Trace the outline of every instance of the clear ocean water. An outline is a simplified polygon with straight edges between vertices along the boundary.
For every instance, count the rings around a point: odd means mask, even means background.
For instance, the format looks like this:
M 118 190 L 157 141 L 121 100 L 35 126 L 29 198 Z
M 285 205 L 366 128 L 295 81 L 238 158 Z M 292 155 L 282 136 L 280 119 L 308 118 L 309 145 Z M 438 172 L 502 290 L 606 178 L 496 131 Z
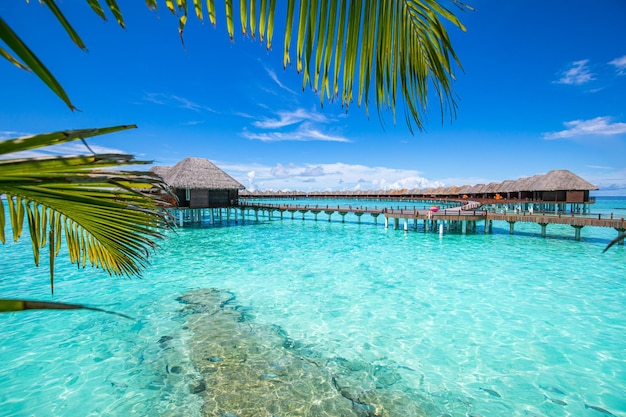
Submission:
M 620 245 L 603 254 L 605 245 L 618 234 L 615 230 L 585 227 L 578 243 L 570 226 L 549 225 L 544 239 L 537 224 L 515 224 L 515 234 L 510 236 L 507 223 L 494 222 L 493 234 L 484 234 L 479 223 L 477 233 L 465 234 L 384 229 L 382 216 L 375 227 L 369 214 L 362 217 L 360 225 L 349 214 L 343 224 L 336 213 L 330 223 L 322 212 L 316 221 L 297 212 L 293 221 L 286 212 L 284 220 L 247 217 L 243 224 L 184 228 L 168 236 L 141 279 L 115 278 L 91 267 L 80 271 L 63 256 L 57 260 L 55 294 L 51 297 L 47 267 L 34 267 L 29 239 L 1 246 L 0 298 L 21 298 L 87 304 L 133 316 L 133 320 L 93 311 L 34 311 L 0 315 L 0 416 L 289 416 L 626 416 L 626 249 Z M 626 198 L 599 198 L 591 212 L 626 217 Z

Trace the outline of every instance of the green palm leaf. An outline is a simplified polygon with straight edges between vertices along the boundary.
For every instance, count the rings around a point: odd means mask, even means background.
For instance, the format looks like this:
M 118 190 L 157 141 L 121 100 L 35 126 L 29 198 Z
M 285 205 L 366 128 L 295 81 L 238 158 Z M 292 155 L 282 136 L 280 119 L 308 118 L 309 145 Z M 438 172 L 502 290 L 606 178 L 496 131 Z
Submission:
M 357 104 L 368 110 L 372 96 L 382 122 L 383 110 L 390 109 L 395 121 L 396 105 L 398 101 L 404 102 L 405 116 L 410 131 L 414 124 L 422 130 L 429 102 L 429 89 L 432 85 L 443 119 L 446 112 L 455 117 L 457 107 L 452 87 L 454 76 L 454 65 L 461 66 L 451 44 L 444 22 L 465 30 L 453 12 L 441 4 L 445 2 L 456 5 L 461 10 L 472 8 L 455 0 L 357 0 L 340 2 L 325 0 L 300 0 L 298 8 L 295 0 L 280 3 L 286 10 L 283 59 L 285 67 L 291 62 L 290 52 L 292 31 L 297 32 L 296 51 L 296 71 L 302 72 L 303 86 L 308 85 L 320 94 L 320 100 L 338 101 L 347 109 L 353 102 L 353 91 L 357 89 Z M 274 30 L 275 0 L 240 0 L 238 12 L 242 33 L 249 33 L 253 38 L 258 31 L 261 43 L 265 38 L 270 49 Z M 69 100 L 54 78 L 27 48 L 15 39 L 19 39 L 5 25 L 0 27 L 0 39 L 58 95 L 73 109 Z M 166 8 L 179 17 L 179 31 L 182 38 L 188 15 L 188 4 L 192 5 L 198 19 L 203 20 L 205 6 L 211 23 L 216 24 L 214 0 L 206 0 L 205 4 L 199 0 L 164 0 Z M 53 0 L 43 0 L 50 8 L 77 45 L 83 47 L 80 39 Z M 225 0 L 225 19 L 229 37 L 233 38 L 237 11 L 232 0 Z M 120 25 L 124 25 L 122 12 L 115 0 L 105 0 L 108 8 Z M 97 0 L 86 0 L 94 12 L 104 18 L 104 11 Z M 157 9 L 157 0 L 145 0 L 148 8 Z M 14 62 L 14 58 L 5 50 L 0 55 Z
M 109 314 L 117 315 L 128 319 L 132 319 L 132 317 L 119 313 L 95 307 L 85 306 L 86 305 L 64 303 L 52 302 L 47 302 L 27 300 L 1 299 L 0 302 L 0 313 L 7 312 L 13 312 L 31 310 L 74 310 L 81 309 L 102 312 Z
M 105 270 L 112 275 L 138 275 L 147 264 L 150 251 L 156 247 L 155 241 L 163 237 L 162 231 L 170 227 L 170 219 L 162 208 L 168 205 L 165 199 L 170 195 L 160 177 L 147 171 L 109 170 L 123 166 L 147 164 L 151 161 L 137 161 L 131 155 L 117 154 L 95 154 L 74 156 L 55 156 L 36 158 L 0 160 L 0 194 L 5 194 L 14 241 L 21 237 L 25 219 L 29 229 L 35 264 L 40 264 L 40 249 L 47 245 L 50 256 L 50 279 L 52 292 L 54 288 L 54 259 L 60 251 L 62 237 L 64 236 L 71 262 L 82 268 L 88 264 Z M 43 134 L 0 142 L 0 154 L 61 143 L 134 127 L 129 125 L 100 129 L 87 129 Z M 0 241 L 6 242 L 5 229 L 4 204 L 0 199 Z
M 616 244 L 624 241 L 625 239 L 626 241 L 626 233 L 622 233 L 619 235 L 608 244 L 603 251 L 604 252 L 605 252 L 611 247 Z
M 1 56 L 20 68 L 32 70 L 57 96 L 63 100 L 70 109 L 75 110 L 76 108 L 71 102 L 67 94 L 60 84 L 48 69 L 8 25 L 0 16 L 0 40 L 4 42 L 8 47 L 11 50 L 22 60 L 23 64 L 18 61 L 15 57 L 2 48 Z

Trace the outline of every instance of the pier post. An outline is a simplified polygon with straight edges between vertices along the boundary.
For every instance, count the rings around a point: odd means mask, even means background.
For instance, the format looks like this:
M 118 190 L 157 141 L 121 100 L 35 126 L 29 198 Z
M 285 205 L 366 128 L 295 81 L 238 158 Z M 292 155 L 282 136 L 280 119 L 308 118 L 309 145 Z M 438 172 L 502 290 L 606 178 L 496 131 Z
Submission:
M 356 212 L 354 213 L 357 217 L 357 221 L 359 225 L 361 222 L 361 216 L 364 214 L 361 212 Z
M 228 225 L 230 222 L 230 208 L 226 208 L 226 221 Z
M 210 221 L 211 225 L 214 225 L 214 209 L 210 209 Z
M 399 218 L 394 218 L 394 230 L 398 230 L 399 228 Z
M 179 226 L 182 227 L 183 227 L 183 212 L 182 210 L 178 210 L 179 218 Z
M 374 225 L 377 225 L 377 217 L 381 214 L 379 213 L 370 213 L 374 219 Z
M 404 230 L 405 232 L 408 231 L 408 219 L 405 218 L 404 221 Z
M 242 208 L 241 211 L 242 223 L 245 223 L 245 209 Z
M 342 223 L 345 223 L 345 215 L 348 213 L 346 212 L 339 212 L 340 216 L 341 214 L 342 219 Z
M 258 213 L 259 210 L 258 209 L 254 209 L 255 213 L 255 219 L 258 223 L 259 220 Z
M 575 228 L 575 239 L 576 241 L 580 241 L 581 239 L 581 230 L 584 226 L 577 225 L 573 225 L 571 226 Z
M 514 227 L 515 221 L 511 220 L 507 220 L 507 221 L 509 224 L 510 230 L 510 234 L 514 234 Z
M 416 230 L 418 229 L 418 221 L 416 217 L 413 222 L 413 229 Z
M 331 210 L 326 211 L 325 212 L 328 216 L 328 222 L 331 222 L 331 215 L 335 212 Z
M 546 237 L 546 235 L 547 223 L 539 223 L 539 224 L 541 227 L 541 235 L 542 237 Z
M 388 218 L 389 217 L 385 216 L 385 220 L 384 225 L 385 229 L 388 229 Z

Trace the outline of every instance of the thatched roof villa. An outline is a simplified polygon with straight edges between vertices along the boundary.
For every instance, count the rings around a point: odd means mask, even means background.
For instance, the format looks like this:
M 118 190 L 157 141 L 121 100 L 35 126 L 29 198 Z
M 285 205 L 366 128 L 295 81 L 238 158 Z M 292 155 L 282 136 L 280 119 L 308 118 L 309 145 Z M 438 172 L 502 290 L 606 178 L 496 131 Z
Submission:
M 160 166 L 154 166 L 149 170 L 163 178 L 178 198 L 178 207 L 193 208 L 216 208 L 236 206 L 238 202 L 238 191 L 246 188 L 244 186 L 207 159 L 189 157 L 182 160 L 172 167 Z
M 452 199 L 473 199 L 487 203 L 493 200 L 523 201 L 528 202 L 554 204 L 591 204 L 595 200 L 590 196 L 590 192 L 599 188 L 568 170 L 553 170 L 545 174 L 541 174 L 515 180 L 508 180 L 483 184 L 404 190 L 400 191 L 382 190 L 352 191 L 314 191 L 306 193 L 302 192 L 291 193 L 294 198 L 303 198 L 307 197 L 316 198 L 384 198 L 399 197 L 407 199 L 447 198 Z M 279 197 L 278 192 L 252 192 L 243 191 L 240 196 L 251 197 Z

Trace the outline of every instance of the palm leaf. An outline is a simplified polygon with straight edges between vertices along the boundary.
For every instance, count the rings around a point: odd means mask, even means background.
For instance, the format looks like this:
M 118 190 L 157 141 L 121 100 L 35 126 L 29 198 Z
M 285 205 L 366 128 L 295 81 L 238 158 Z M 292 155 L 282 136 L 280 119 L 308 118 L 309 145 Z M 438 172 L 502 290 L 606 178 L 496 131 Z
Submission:
M 48 69 L 8 25 L 0 16 L 0 40 L 4 42 L 14 54 L 22 60 L 23 64 L 16 64 L 22 68 L 27 67 L 32 71 L 60 98 L 62 99 L 71 110 L 77 109 L 71 102 L 67 94 L 60 84 Z M 3 49 L 4 53 L 0 54 L 14 64 L 16 63 L 16 59 Z
M 83 139 L 130 129 L 136 128 L 136 125 L 121 125 L 104 128 L 80 129 L 54 132 L 50 133 L 28 136 L 5 140 L 0 143 L 0 155 L 35 149 L 49 146 L 58 145 L 79 139 Z
M 87 49 L 84 43 L 76 31 L 75 31 L 56 4 L 54 0 L 40 0 L 44 3 L 49 7 L 57 19 L 62 25 L 74 43 L 80 48 L 86 51 Z M 98 15 L 99 14 L 98 10 L 94 9 Z M 93 10 L 93 3 L 92 8 Z
M 76 304 L 53 302 L 48 302 L 27 300 L 7 299 L 0 299 L 0 313 L 33 310 L 74 310 L 81 309 L 102 312 L 115 315 L 129 319 L 134 319 L 131 317 L 120 313 L 99 308 Z
M 404 102 L 405 119 L 411 132 L 414 124 L 422 130 L 429 103 L 429 87 L 433 88 L 435 100 L 439 105 L 443 121 L 447 112 L 454 119 L 457 105 L 452 87 L 455 66 L 462 67 L 452 47 L 444 22 L 449 22 L 455 27 L 465 30 L 458 18 L 441 3 L 450 3 L 463 10 L 472 8 L 456 0 L 354 0 L 349 2 L 325 0 L 300 0 L 300 6 L 295 8 L 295 0 L 280 3 L 287 11 L 285 30 L 283 64 L 291 63 L 290 50 L 292 31 L 297 32 L 296 51 L 296 70 L 302 73 L 303 88 L 307 84 L 315 91 L 320 92 L 320 100 L 339 100 L 346 110 L 353 101 L 353 90 L 357 89 L 357 103 L 368 111 L 369 103 L 374 100 L 381 122 L 383 110 L 390 110 L 395 120 L 397 101 Z M 255 37 L 258 30 L 260 42 L 266 38 L 269 49 L 274 30 L 275 0 L 240 0 L 238 10 L 242 33 Z M 51 75 L 26 47 L 14 40 L 15 36 L 5 24 L 0 38 L 72 108 L 68 98 Z M 206 6 L 199 0 L 164 0 L 167 8 L 179 16 L 179 31 L 182 38 L 188 15 L 188 5 L 192 4 L 198 19 L 203 20 L 205 6 L 211 23 L 216 24 L 214 0 L 206 0 Z M 225 17 L 228 35 L 233 39 L 236 14 L 232 0 L 225 0 Z M 63 25 L 74 40 L 79 39 L 52 0 L 44 0 L 53 10 L 55 16 Z M 123 16 L 115 0 L 106 0 L 107 6 L 120 24 L 124 25 Z M 97 0 L 86 0 L 92 9 L 102 18 L 103 12 Z M 157 0 L 145 0 L 149 9 L 156 9 Z M 6 52 L 1 55 L 8 59 L 11 55 Z M 335 62 L 331 75 L 330 62 Z
M 51 290 L 54 291 L 54 257 L 59 253 L 61 237 L 65 235 L 70 261 L 83 268 L 88 264 L 105 270 L 112 275 L 138 275 L 147 264 L 150 251 L 156 247 L 155 241 L 163 237 L 162 231 L 170 227 L 170 219 L 162 208 L 168 205 L 163 197 L 170 195 L 162 179 L 155 174 L 146 171 L 110 170 L 122 166 L 147 164 L 151 161 L 137 161 L 131 155 L 117 154 L 96 154 L 92 155 L 66 156 L 0 160 L 0 193 L 6 196 L 14 240 L 20 239 L 25 218 L 30 232 L 35 264 L 39 265 L 41 248 L 49 245 L 51 270 L 50 275 Z M 25 150 L 129 128 L 129 126 L 117 126 L 103 129 L 86 129 L 37 135 L 0 142 L 0 153 L 19 150 L 20 142 Z M 0 220 L 0 238 L 4 244 L 5 238 L 4 206 Z
M 624 241 L 625 239 L 626 241 L 626 233 L 622 233 L 619 235 L 609 243 L 603 251 L 604 252 L 605 252 L 611 247 L 616 244 Z

